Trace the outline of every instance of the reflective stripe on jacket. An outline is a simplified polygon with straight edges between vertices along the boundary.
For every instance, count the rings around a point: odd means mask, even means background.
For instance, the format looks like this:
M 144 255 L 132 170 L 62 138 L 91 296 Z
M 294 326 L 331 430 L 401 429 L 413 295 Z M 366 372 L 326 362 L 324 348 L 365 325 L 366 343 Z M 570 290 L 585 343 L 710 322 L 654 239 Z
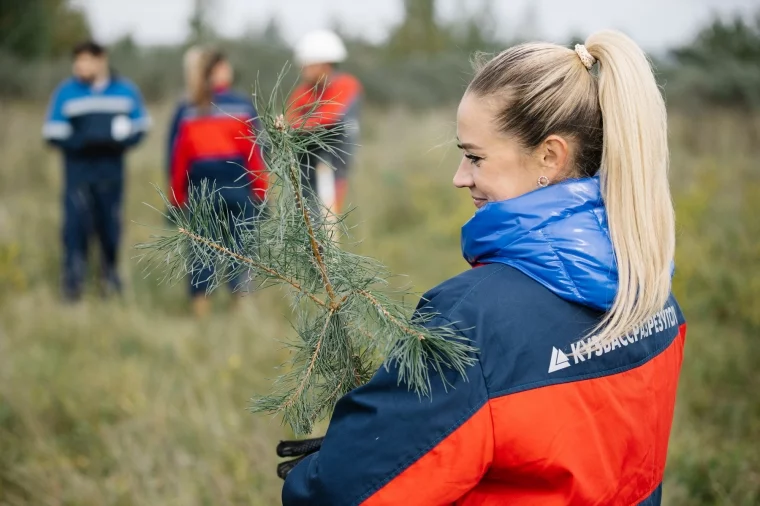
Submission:
M 139 142 L 150 125 L 150 120 L 141 96 L 136 86 L 124 78 L 113 75 L 103 88 L 97 89 L 72 77 L 61 84 L 52 95 L 42 132 L 43 139 L 63 150 L 67 179 L 72 182 L 120 179 L 123 174 L 123 156 L 125 151 Z

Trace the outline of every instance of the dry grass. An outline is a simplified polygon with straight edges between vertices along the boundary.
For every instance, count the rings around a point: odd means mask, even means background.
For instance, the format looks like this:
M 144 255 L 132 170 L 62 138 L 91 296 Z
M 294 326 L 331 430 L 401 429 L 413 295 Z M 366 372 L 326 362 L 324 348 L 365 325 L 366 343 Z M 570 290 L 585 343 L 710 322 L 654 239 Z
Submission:
M 246 412 L 250 394 L 266 389 L 284 355 L 277 341 L 290 332 L 280 294 L 271 290 L 248 297 L 236 313 L 229 312 L 227 295 L 215 296 L 216 314 L 202 324 L 189 318 L 184 286 L 166 287 L 142 276 L 131 246 L 148 238 L 151 226 L 161 226 L 161 217 L 142 203 L 161 203 L 150 183 L 163 183 L 163 131 L 159 130 L 130 157 L 123 270 L 129 286 L 123 301 L 100 301 L 93 293 L 78 307 L 61 306 L 58 299 L 60 166 L 56 154 L 43 149 L 38 136 L 42 113 L 40 105 L 0 104 L 0 332 L 0 505 L 173 505 L 278 504 L 281 484 L 274 474 L 276 441 L 287 434 L 277 420 Z M 747 505 L 760 503 L 760 400 L 756 366 L 760 353 L 756 340 L 760 326 L 758 219 L 760 204 L 756 143 L 746 135 L 745 124 L 730 115 L 711 124 L 674 120 L 674 184 L 679 213 L 679 258 L 675 289 L 690 320 L 690 334 L 667 475 L 666 502 L 671 505 L 718 504 Z M 453 112 L 414 113 L 394 110 L 368 114 L 351 200 L 360 206 L 353 214 L 359 251 L 372 254 L 411 277 L 398 279 L 422 291 L 466 267 L 459 254 L 458 229 L 471 213 L 471 204 L 451 187 L 450 180 L 459 157 L 452 146 Z M 162 103 L 151 108 L 157 126 L 165 126 L 170 105 Z

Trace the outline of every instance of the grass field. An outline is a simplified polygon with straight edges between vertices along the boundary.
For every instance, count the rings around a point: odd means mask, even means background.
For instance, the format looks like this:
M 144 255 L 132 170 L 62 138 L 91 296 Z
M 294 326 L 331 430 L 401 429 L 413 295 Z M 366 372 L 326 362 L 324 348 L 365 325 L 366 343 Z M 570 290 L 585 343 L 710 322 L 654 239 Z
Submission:
M 40 104 L 0 104 L 0 312 L 0 505 L 278 505 L 281 482 L 276 478 L 274 448 L 279 438 L 289 435 L 277 419 L 247 413 L 250 395 L 265 390 L 284 354 L 276 340 L 290 332 L 280 291 L 254 293 L 234 312 L 228 311 L 228 294 L 215 295 L 216 315 L 201 324 L 189 317 L 184 286 L 163 286 L 144 276 L 133 259 L 135 244 L 147 239 L 162 218 L 143 203 L 161 204 L 150 183 L 163 184 L 163 144 L 170 104 L 151 106 L 157 130 L 129 159 L 129 180 L 122 268 L 128 286 L 123 300 L 100 301 L 93 292 L 79 307 L 62 306 L 58 300 L 60 167 L 58 156 L 42 147 L 39 137 L 43 109 Z M 672 117 L 673 184 L 678 214 L 678 257 L 674 288 L 689 320 L 689 334 L 666 478 L 666 505 L 752 505 L 760 503 L 760 276 L 760 171 L 757 119 L 717 113 Z M 459 253 L 459 228 L 472 212 L 468 198 L 451 188 L 450 181 L 459 158 L 451 141 L 454 132 L 452 111 L 416 113 L 399 110 L 371 111 L 365 116 L 363 142 L 350 197 L 358 207 L 351 217 L 359 250 L 377 256 L 420 292 L 467 267 Z

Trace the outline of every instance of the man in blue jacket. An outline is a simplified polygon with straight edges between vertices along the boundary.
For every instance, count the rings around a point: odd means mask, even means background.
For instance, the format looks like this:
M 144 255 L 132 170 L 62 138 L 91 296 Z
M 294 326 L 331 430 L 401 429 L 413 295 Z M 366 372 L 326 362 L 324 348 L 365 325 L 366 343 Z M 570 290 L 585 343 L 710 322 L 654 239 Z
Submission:
M 75 301 L 81 298 L 86 271 L 88 242 L 93 232 L 101 246 L 101 275 L 103 294 L 119 293 L 122 286 L 116 269 L 120 235 L 124 181 L 124 153 L 138 143 L 149 126 L 149 119 L 141 96 L 136 86 L 129 81 L 116 75 L 110 70 L 106 50 L 97 43 L 88 40 L 73 49 L 73 76 L 61 83 L 52 96 L 43 130 L 43 139 L 62 150 L 65 170 L 63 200 L 64 214 L 62 231 L 64 251 L 63 260 L 63 295 L 66 300 Z

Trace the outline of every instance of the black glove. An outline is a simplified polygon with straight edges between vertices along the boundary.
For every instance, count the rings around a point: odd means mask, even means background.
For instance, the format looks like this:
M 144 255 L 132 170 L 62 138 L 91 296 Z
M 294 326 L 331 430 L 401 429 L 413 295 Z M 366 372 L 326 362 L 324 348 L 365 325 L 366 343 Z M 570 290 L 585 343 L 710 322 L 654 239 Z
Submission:
M 278 445 L 276 450 L 279 457 L 296 457 L 295 459 L 289 460 L 278 464 L 277 469 L 277 475 L 284 480 L 288 474 L 295 466 L 309 455 L 318 451 L 321 447 L 324 437 L 310 439 L 286 441 L 281 441 Z

